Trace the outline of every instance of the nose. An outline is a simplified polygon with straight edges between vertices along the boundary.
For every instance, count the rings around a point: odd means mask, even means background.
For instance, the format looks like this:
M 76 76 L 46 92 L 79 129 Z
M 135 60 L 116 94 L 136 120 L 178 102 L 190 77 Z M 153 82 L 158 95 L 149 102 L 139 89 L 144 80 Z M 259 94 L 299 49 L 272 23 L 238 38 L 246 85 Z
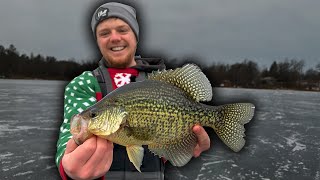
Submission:
M 121 40 L 121 36 L 118 32 L 114 31 L 112 33 L 111 31 L 110 40 L 112 42 L 117 42 Z

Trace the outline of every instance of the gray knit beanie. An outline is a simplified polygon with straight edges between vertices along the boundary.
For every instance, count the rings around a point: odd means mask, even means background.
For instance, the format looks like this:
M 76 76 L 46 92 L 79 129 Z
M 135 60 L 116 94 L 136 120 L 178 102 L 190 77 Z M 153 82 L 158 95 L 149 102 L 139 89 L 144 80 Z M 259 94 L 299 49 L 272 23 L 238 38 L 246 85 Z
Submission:
M 130 26 L 134 33 L 138 42 L 139 38 L 139 26 L 136 17 L 136 12 L 134 8 L 130 6 L 123 4 L 115 2 L 110 2 L 102 5 L 95 11 L 92 17 L 91 26 L 94 37 L 96 38 L 96 28 L 99 23 L 108 18 L 114 17 L 122 19 L 124 21 Z

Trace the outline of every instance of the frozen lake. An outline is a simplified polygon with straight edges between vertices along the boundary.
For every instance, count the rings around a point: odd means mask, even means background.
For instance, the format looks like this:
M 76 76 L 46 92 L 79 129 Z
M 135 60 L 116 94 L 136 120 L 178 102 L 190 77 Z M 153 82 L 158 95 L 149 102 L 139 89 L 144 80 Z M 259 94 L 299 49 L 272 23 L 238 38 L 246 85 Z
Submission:
M 166 179 L 219 179 L 223 180 L 236 179 L 297 179 L 320 180 L 320 92 L 309 92 L 285 90 L 265 90 L 217 88 L 214 91 L 214 99 L 213 103 L 217 105 L 235 102 L 253 102 L 256 106 L 256 113 L 253 119 L 246 127 L 247 143 L 242 151 L 235 153 L 228 149 L 216 136 L 212 130 L 208 129 L 212 142 L 212 148 L 185 166 L 180 168 L 173 167 L 168 163 L 166 170 Z M 62 120 L 62 106 L 63 89 L 67 82 L 60 81 L 22 80 L 0 80 L 0 179 L 60 179 L 54 161 L 54 157 L 56 149 L 55 145 L 58 137 L 58 129 Z

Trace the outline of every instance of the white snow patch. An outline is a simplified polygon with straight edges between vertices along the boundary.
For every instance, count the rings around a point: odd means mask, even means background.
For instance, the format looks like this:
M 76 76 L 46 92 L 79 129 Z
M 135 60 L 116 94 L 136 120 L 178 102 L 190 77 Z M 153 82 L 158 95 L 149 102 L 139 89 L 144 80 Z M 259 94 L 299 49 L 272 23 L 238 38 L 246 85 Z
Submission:
M 232 179 L 222 175 L 219 175 L 220 178 L 226 180 L 232 180 Z
M 299 142 L 297 141 L 301 140 L 296 137 L 300 134 L 293 134 L 293 135 L 287 138 L 288 137 L 282 137 L 288 142 L 286 142 L 288 146 L 289 146 L 293 147 L 292 151 L 294 152 L 297 151 L 306 150 L 306 145 Z
M 26 99 L 24 98 L 20 98 L 18 99 L 14 99 L 14 102 L 21 103 L 26 101 Z
M 47 165 L 45 169 L 46 170 L 52 169 L 57 167 L 55 166 L 57 165 L 52 165 L 52 166 Z
M 4 171 L 4 172 L 9 170 L 11 169 L 6 167 L 1 170 Z
M 19 162 L 14 165 L 15 166 L 10 167 L 10 169 L 15 169 L 21 166 L 22 164 L 23 163 Z
M 276 120 L 283 119 L 284 117 L 285 116 L 278 115 L 276 116 L 275 117 Z
M 33 171 L 27 171 L 25 172 L 18 173 L 12 176 L 15 176 L 13 177 L 17 176 L 21 176 L 33 173 Z
M 267 139 L 265 139 L 259 138 L 259 141 L 263 144 L 271 144 L 271 142 Z
M 9 152 L 2 154 L 0 154 L 0 158 L 1 162 L 3 159 L 7 159 L 9 156 L 9 159 L 11 155 L 12 157 L 13 153 Z
M 45 159 L 51 159 L 55 157 L 53 156 L 40 156 L 39 160 L 40 158 L 40 160 Z
M 209 166 L 207 165 L 217 164 L 225 162 L 230 162 L 230 160 L 226 161 L 228 160 L 223 160 L 219 161 L 216 161 L 204 163 L 203 166 Z
M 24 163 L 23 164 L 23 165 L 35 162 L 35 160 L 30 160 Z
M 306 145 L 296 142 L 296 146 L 294 147 L 292 151 L 294 152 L 295 151 L 306 150 Z
M 317 171 L 315 176 L 315 180 L 320 180 L 320 171 Z
M 276 143 L 275 146 L 277 146 L 281 148 L 285 148 L 283 147 L 285 146 L 279 143 Z

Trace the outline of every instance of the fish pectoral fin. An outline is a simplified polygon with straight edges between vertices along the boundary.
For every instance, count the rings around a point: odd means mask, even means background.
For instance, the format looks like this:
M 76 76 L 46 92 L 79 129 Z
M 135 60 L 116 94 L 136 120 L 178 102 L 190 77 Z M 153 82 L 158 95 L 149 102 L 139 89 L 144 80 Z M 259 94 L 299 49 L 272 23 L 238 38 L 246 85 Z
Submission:
M 170 161 L 173 166 L 183 166 L 189 162 L 193 156 L 193 152 L 195 147 L 197 143 L 197 141 L 196 137 L 194 133 L 190 133 L 187 137 L 180 139 L 177 141 L 171 144 L 152 144 L 148 145 L 149 150 L 155 154 L 166 159 Z
M 96 135 L 101 136 L 107 136 L 117 131 L 120 127 L 120 125 L 124 124 L 126 121 L 126 117 L 128 113 L 121 107 L 114 107 L 110 106 L 112 107 L 108 107 L 107 111 L 105 114 L 104 121 L 94 120 L 89 122 L 88 128 L 90 132 Z
M 144 155 L 144 148 L 142 146 L 134 145 L 130 145 L 126 146 L 126 148 L 127 152 L 130 162 L 132 162 L 136 169 L 140 172 L 141 172 L 140 167 L 142 164 L 143 159 Z

